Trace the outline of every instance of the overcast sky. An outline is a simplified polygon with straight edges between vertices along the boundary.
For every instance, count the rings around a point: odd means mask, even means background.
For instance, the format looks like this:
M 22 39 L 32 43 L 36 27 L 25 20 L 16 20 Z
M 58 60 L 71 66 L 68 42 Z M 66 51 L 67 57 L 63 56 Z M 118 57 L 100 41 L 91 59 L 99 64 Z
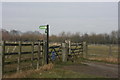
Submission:
M 91 32 L 98 33 L 108 33 L 112 31 L 113 30 L 117 30 L 118 28 L 118 21 L 117 23 L 118 17 L 117 4 L 119 3 L 111 2 L 75 2 L 77 3 L 69 2 L 64 2 L 66 3 L 60 2 L 38 2 L 7 2 L 9 3 L 3 2 L 2 5 L 2 28 L 9 30 L 16 29 L 14 30 L 19 30 L 23 32 L 28 31 L 34 31 L 36 30 L 42 32 L 44 32 L 37 27 L 40 25 L 45 24 L 49 24 L 50 26 L 50 34 L 58 34 L 63 31 L 67 32 L 71 32 L 73 33 L 77 32 L 84 33 L 93 33 Z

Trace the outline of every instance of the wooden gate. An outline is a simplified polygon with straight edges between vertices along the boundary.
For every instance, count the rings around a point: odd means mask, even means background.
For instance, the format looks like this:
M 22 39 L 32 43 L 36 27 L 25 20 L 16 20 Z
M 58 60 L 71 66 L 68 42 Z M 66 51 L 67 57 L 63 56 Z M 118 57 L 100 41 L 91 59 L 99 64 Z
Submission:
M 61 60 L 61 56 L 60 56 L 62 53 L 61 46 L 50 46 L 49 49 L 49 61 L 53 61 L 52 58 L 52 53 L 55 53 L 55 58 Z
M 23 42 L 21 41 L 17 42 L 13 42 L 3 41 L 1 45 L 2 47 L 2 74 L 14 72 L 19 72 L 23 70 L 29 69 L 33 68 L 31 69 L 35 69 L 38 68 L 41 64 L 42 66 L 43 51 L 43 41 L 37 42 Z M 8 50 L 8 49 L 9 47 L 10 52 L 6 50 Z M 15 49 L 13 52 L 12 49 Z M 16 50 L 15 48 L 16 46 Z

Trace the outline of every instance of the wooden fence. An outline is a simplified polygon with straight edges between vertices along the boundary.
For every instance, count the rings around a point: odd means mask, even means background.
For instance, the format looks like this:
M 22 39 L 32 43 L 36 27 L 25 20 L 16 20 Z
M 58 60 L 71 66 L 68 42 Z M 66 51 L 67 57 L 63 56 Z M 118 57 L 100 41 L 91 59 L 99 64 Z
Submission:
M 39 66 L 42 65 L 43 62 L 42 59 L 44 57 L 43 53 L 44 53 L 43 49 L 44 45 L 43 46 L 43 41 L 37 42 L 20 42 L 22 41 L 16 42 L 11 42 L 3 41 L 1 45 L 2 45 L 2 74 L 4 74 L 10 72 L 16 72 L 14 71 L 20 72 L 20 71 L 25 69 L 25 68 L 29 69 L 27 68 L 38 68 Z M 14 47 L 12 46 L 17 47 L 17 50 L 14 52 L 9 52 L 7 53 L 6 49 L 12 47 Z M 37 46 L 37 48 L 35 51 L 35 46 Z M 29 49 L 30 47 L 29 51 L 27 50 L 29 46 Z M 28 64 L 30 65 L 26 64 L 26 62 L 31 64 Z M 41 62 L 41 63 L 40 65 L 40 60 Z M 26 51 L 25 49 L 26 47 Z M 24 48 L 24 52 L 23 50 Z
M 36 42 L 24 42 L 20 41 L 16 42 L 11 42 L 3 41 L 1 45 L 2 47 L 2 75 L 7 73 L 14 72 L 21 72 L 22 70 L 29 69 L 38 69 L 40 65 L 41 66 L 45 64 L 46 64 L 46 44 L 44 43 L 47 43 L 42 41 Z M 72 60 L 72 61 L 77 57 L 80 55 L 84 56 L 83 55 L 83 43 L 70 43 L 72 44 L 67 43 L 63 43 L 59 45 L 50 45 L 49 50 L 49 62 L 52 61 L 53 61 L 52 57 L 53 57 L 52 53 L 56 54 L 54 55 L 55 59 L 54 60 L 56 60 L 57 59 L 61 61 L 66 62 L 68 60 Z M 9 48 L 11 47 L 13 51 L 11 51 L 11 49 L 8 51 L 7 49 Z M 15 49 L 16 47 L 16 51 Z M 9 52 L 10 50 L 11 52 Z

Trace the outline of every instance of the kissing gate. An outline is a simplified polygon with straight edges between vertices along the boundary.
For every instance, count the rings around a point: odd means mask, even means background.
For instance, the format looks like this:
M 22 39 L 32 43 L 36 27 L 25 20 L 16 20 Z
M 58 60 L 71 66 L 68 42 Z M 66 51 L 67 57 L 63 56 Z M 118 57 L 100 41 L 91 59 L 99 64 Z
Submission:
M 41 66 L 45 64 L 47 64 L 47 58 L 49 62 L 53 62 L 58 60 L 64 62 L 68 61 L 69 60 L 73 62 L 76 58 L 81 56 L 82 58 L 83 56 L 83 51 L 85 51 L 84 47 L 83 42 L 79 43 L 71 43 L 70 41 L 63 43 L 55 45 L 51 44 L 49 44 L 49 51 L 48 58 L 47 56 L 46 58 L 47 50 L 47 46 L 46 41 L 45 43 L 42 39 L 41 41 L 33 42 L 21 42 L 23 41 L 14 42 L 2 41 L 1 45 L 2 49 L 2 75 L 9 73 L 18 72 L 20 72 L 24 70 L 31 69 L 37 69 Z M 13 51 L 10 50 L 12 50 L 15 49 L 13 53 Z M 9 48 L 9 52 L 8 50 Z M 14 48 L 15 47 L 17 48 Z

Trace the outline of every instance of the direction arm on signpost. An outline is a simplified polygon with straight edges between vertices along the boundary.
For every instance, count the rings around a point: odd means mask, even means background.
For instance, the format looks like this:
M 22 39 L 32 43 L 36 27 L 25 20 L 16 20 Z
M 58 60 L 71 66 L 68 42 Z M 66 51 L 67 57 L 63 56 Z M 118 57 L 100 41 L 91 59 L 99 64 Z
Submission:
M 47 29 L 47 26 L 46 25 L 42 25 L 38 27 L 41 29 Z

